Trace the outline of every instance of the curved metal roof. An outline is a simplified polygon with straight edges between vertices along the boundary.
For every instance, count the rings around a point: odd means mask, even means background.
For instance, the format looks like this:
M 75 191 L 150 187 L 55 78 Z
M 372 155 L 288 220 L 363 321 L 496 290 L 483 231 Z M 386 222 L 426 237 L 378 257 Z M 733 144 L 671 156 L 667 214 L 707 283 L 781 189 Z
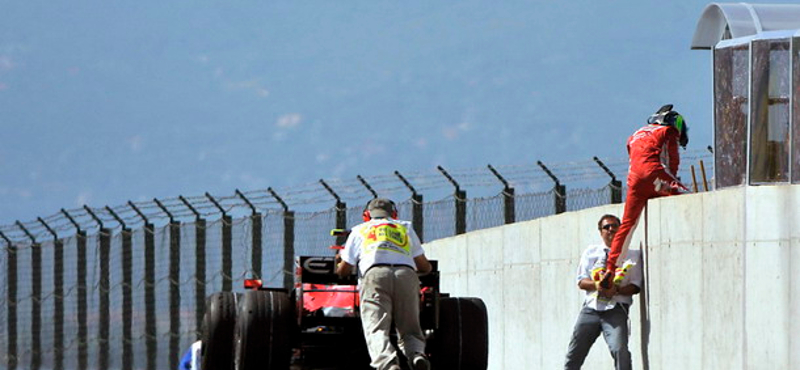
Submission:
M 710 3 L 704 10 L 698 22 L 692 41 L 691 49 L 712 49 L 720 40 L 750 36 L 768 31 L 789 30 L 800 29 L 800 5 L 792 4 L 759 4 L 737 3 Z

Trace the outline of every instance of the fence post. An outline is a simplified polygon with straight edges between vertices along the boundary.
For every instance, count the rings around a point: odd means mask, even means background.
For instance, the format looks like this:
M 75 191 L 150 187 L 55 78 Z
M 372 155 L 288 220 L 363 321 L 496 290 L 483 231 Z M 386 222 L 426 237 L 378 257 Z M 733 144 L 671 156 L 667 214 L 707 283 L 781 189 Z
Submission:
M 154 201 L 163 212 L 167 214 L 170 220 L 169 225 L 170 236 L 169 259 L 170 313 L 169 357 L 170 368 L 178 368 L 181 352 L 179 347 L 180 339 L 180 290 L 180 242 L 181 236 L 180 221 L 175 220 L 170 211 L 155 197 Z
M 566 187 L 560 183 L 558 179 L 554 175 L 541 161 L 537 161 L 537 163 L 547 174 L 555 183 L 554 188 L 554 197 L 555 213 L 558 214 L 566 212 L 567 209 L 566 204 Z
M 414 187 L 395 169 L 394 173 L 412 193 L 411 199 L 412 205 L 412 226 L 419 238 L 421 242 L 424 242 L 424 219 L 423 208 L 424 206 L 422 194 L 418 194 Z
M 596 156 L 594 156 L 593 159 L 611 178 L 609 185 L 610 191 L 610 200 L 612 204 L 617 204 L 622 203 L 622 185 L 621 183 L 604 163 Z
M 500 175 L 498 171 L 489 164 L 487 166 L 490 170 L 499 180 L 504 186 L 502 193 L 504 198 L 504 218 L 505 224 L 515 223 L 515 189 L 509 186 L 509 183 Z
M 109 263 L 110 255 L 110 240 L 111 230 L 106 228 L 89 206 L 83 205 L 86 211 L 99 226 L 99 255 L 100 261 L 98 290 L 99 294 L 99 324 L 98 345 L 99 349 L 98 358 L 98 368 L 103 369 L 108 369 L 109 360 L 110 306 L 110 268 Z
M 342 202 L 340 198 L 326 182 L 322 179 L 319 179 L 320 182 L 325 188 L 336 200 L 336 224 L 335 228 L 340 229 L 346 229 L 347 227 L 346 212 L 347 208 L 346 203 Z M 346 236 L 341 235 L 336 237 L 336 245 L 343 245 L 346 241 Z
M 206 239 L 206 220 L 202 218 L 200 213 L 195 209 L 187 199 L 179 195 L 179 198 L 184 204 L 195 216 L 195 331 L 198 338 L 201 334 L 205 309 L 205 302 L 206 294 L 205 289 L 206 271 L 206 255 L 205 251 Z
M 250 215 L 251 223 L 252 244 L 251 257 L 251 266 L 254 275 L 253 278 L 257 279 L 261 279 L 262 275 L 262 216 L 251 202 L 247 199 L 243 193 L 236 189 L 235 193 L 248 205 L 251 210 L 251 217 Z
M 6 320 L 7 330 L 7 359 L 6 363 L 9 370 L 16 370 L 18 361 L 17 350 L 17 282 L 17 254 L 16 247 L 7 236 L 0 231 L 0 237 L 5 240 L 7 247 L 7 266 L 6 275 L 7 289 L 6 294 L 7 316 Z
M 290 291 L 293 289 L 294 283 L 294 212 L 289 210 L 288 206 L 278 194 L 270 187 L 267 190 L 281 205 L 284 211 L 284 250 L 283 273 L 283 287 Z
M 87 296 L 86 273 L 87 269 L 86 254 L 86 245 L 87 237 L 86 233 L 75 220 L 63 207 L 60 212 L 67 217 L 76 230 L 77 267 L 77 309 L 78 331 L 78 370 L 86 370 L 88 367 L 88 340 L 87 317 Z
M 467 209 L 466 208 L 467 196 L 466 191 L 460 189 L 459 185 L 442 166 L 437 166 L 437 168 L 451 183 L 455 188 L 454 196 L 455 200 L 455 234 L 458 235 L 466 233 L 466 213 Z
M 216 207 L 222 214 L 221 220 L 222 224 L 222 275 L 223 279 L 222 284 L 222 291 L 227 292 L 233 291 L 232 290 L 232 219 L 214 198 L 206 191 L 205 195 Z
M 30 368 L 34 370 L 39 370 L 41 363 L 41 311 L 42 289 L 42 268 L 41 245 L 35 239 L 33 235 L 29 232 L 21 222 L 17 220 L 16 224 L 27 236 L 31 241 L 31 310 L 31 359 Z
M 122 326 L 123 330 L 122 347 L 122 366 L 123 370 L 129 370 L 133 368 L 132 333 L 132 236 L 132 232 L 121 218 L 108 206 L 104 207 L 120 225 L 122 228 L 121 234 L 122 238 L 122 256 L 121 260 L 122 264 L 122 291 L 123 295 L 122 312 Z
M 372 195 L 373 197 L 373 199 L 378 197 L 378 195 L 376 191 L 370 186 L 362 176 L 358 175 L 357 174 L 357 179 L 361 182 Z
M 704 191 L 707 192 L 708 190 L 708 183 L 706 175 L 706 173 L 703 160 L 700 160 L 699 162 L 701 174 L 702 174 L 703 186 Z
M 146 370 L 156 370 L 157 348 L 157 339 L 156 318 L 155 305 L 156 307 L 155 288 L 155 255 L 154 226 L 148 219 L 136 206 L 133 202 L 129 201 L 128 204 L 138 215 L 144 222 L 144 238 L 145 282 L 144 286 L 145 294 L 144 298 L 145 308 L 145 320 L 146 362 Z
M 64 332 L 64 304 L 63 281 L 64 266 L 63 253 L 63 241 L 59 239 L 57 234 L 40 216 L 37 219 L 53 237 L 54 248 L 53 251 L 53 282 L 54 290 L 53 294 L 54 298 L 53 336 L 53 351 L 54 357 L 53 362 L 54 370 L 63 370 L 63 360 L 64 346 L 63 342 Z

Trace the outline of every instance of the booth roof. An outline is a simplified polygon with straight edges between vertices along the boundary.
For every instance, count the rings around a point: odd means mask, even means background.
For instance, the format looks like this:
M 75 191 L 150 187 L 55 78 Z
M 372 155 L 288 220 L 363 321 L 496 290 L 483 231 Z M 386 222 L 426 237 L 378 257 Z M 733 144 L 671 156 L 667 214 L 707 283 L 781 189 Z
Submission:
M 693 38 L 691 49 L 712 49 L 720 40 L 745 37 L 771 31 L 800 29 L 800 4 L 759 4 L 737 3 L 710 3 L 704 10 L 698 22 Z

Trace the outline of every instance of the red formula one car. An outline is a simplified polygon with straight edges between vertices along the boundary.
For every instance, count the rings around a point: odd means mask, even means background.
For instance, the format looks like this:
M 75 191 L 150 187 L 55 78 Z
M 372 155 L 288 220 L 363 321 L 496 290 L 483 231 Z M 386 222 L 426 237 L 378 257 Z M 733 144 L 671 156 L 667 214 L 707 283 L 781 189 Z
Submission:
M 296 258 L 295 284 L 293 291 L 263 287 L 259 280 L 246 280 L 244 293 L 216 292 L 208 298 L 202 332 L 202 370 L 233 370 L 344 369 L 371 369 L 359 315 L 357 282 L 356 275 L 343 278 L 336 275 L 334 257 L 301 256 Z M 439 291 L 439 274 L 436 261 L 431 261 L 434 270 L 421 277 L 420 321 L 427 338 L 426 351 L 435 370 L 486 370 L 488 362 L 488 323 L 486 307 L 480 298 L 455 298 Z

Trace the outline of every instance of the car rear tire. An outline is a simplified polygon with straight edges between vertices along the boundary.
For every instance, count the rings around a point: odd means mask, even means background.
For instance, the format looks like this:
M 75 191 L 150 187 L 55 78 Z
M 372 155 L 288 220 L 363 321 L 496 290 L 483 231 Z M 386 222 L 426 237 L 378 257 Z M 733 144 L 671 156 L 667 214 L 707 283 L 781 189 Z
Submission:
M 206 302 L 206 311 L 203 319 L 202 346 L 201 354 L 202 352 L 201 368 L 206 369 L 233 370 L 233 345 L 234 331 L 236 319 L 236 298 L 233 292 L 218 292 L 211 295 Z
M 429 341 L 429 350 L 434 368 L 438 369 L 459 370 L 486 370 L 488 366 L 488 317 L 486 307 L 483 301 L 478 298 L 459 298 L 449 297 L 440 299 L 439 326 Z
M 291 303 L 286 293 L 273 291 L 259 291 L 255 290 L 245 292 L 240 303 L 235 335 L 235 356 L 236 370 L 285 370 L 290 367 L 294 321 Z

